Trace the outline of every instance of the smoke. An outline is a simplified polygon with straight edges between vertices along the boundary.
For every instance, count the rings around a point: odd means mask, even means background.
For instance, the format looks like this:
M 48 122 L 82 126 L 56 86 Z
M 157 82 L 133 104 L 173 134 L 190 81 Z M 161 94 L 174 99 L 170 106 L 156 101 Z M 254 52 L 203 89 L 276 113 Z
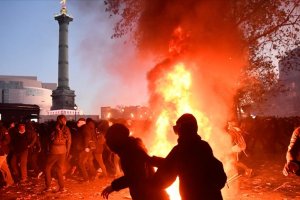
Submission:
M 245 45 L 240 32 L 231 17 L 232 7 L 229 1 L 215 0 L 157 0 L 145 1 L 139 0 L 142 4 L 140 17 L 136 25 L 138 47 L 136 50 L 128 35 L 120 39 L 109 40 L 113 32 L 113 26 L 120 19 L 116 18 L 109 18 L 102 1 L 76 1 L 72 2 L 79 11 L 85 14 L 86 25 L 84 29 L 85 35 L 80 47 L 82 64 L 82 68 L 91 72 L 93 80 L 105 82 L 100 88 L 95 103 L 104 98 L 112 102 L 123 104 L 134 104 L 139 99 L 146 99 L 147 83 L 148 87 L 149 104 L 154 110 L 159 109 L 160 103 L 153 84 L 161 77 L 165 75 L 168 71 L 177 61 L 184 62 L 193 75 L 192 92 L 194 106 L 211 118 L 217 127 L 222 127 L 227 119 L 232 115 L 233 96 L 238 87 L 237 83 L 241 69 L 245 66 L 246 54 L 243 49 Z M 186 36 L 181 46 L 183 50 L 174 55 L 169 53 L 169 45 L 174 36 L 174 32 L 179 26 Z
M 155 65 L 148 73 L 148 81 L 149 103 L 152 109 L 157 113 L 167 104 L 162 97 L 157 91 L 158 84 L 178 62 L 183 62 L 192 75 L 191 103 L 195 111 L 199 111 L 208 117 L 212 130 L 212 134 L 208 138 L 203 138 L 208 140 L 217 156 L 228 156 L 230 152 L 230 137 L 224 133 L 224 127 L 228 119 L 232 118 L 233 114 L 234 95 L 238 87 L 238 80 L 242 69 L 246 66 L 247 54 L 244 50 L 245 44 L 241 34 L 231 17 L 232 8 L 229 1 L 213 0 L 188 0 L 184 1 L 176 0 L 152 0 L 145 2 L 144 9 L 139 20 L 137 28 L 139 36 L 139 47 L 146 50 L 152 54 L 158 53 L 166 56 L 165 58 Z M 223 159 L 226 168 L 232 168 L 229 160 Z M 175 46 L 175 52 L 170 50 L 170 43 Z M 203 137 L 205 135 L 204 130 L 200 130 L 199 134 Z M 178 36 L 178 27 L 180 27 L 180 31 L 183 36 Z
M 136 25 L 138 49 L 135 48 L 128 35 L 120 39 L 109 39 L 113 34 L 114 25 L 118 21 L 118 17 L 110 18 L 105 10 L 103 1 L 80 1 L 70 0 L 69 4 L 82 13 L 80 17 L 84 24 L 82 31 L 84 36 L 79 48 L 83 71 L 89 71 L 92 80 L 104 83 L 98 88 L 99 92 L 94 103 L 103 97 L 103 91 L 110 89 L 113 94 L 109 98 L 105 97 L 108 102 L 124 104 L 146 101 L 147 97 L 146 90 L 147 72 L 156 70 L 161 71 L 158 66 L 162 67 L 162 63 L 169 59 L 174 63 L 176 59 L 169 54 L 169 43 L 176 28 L 180 27 L 189 36 L 186 42 L 186 51 L 181 57 L 193 72 L 193 91 L 194 99 L 198 99 L 197 106 L 209 115 L 221 121 L 228 116 L 232 105 L 232 97 L 235 91 L 238 77 L 241 69 L 245 63 L 245 54 L 242 50 L 243 44 L 240 33 L 235 24 L 230 18 L 231 6 L 228 1 L 216 0 L 163 0 L 139 1 L 143 3 L 139 19 Z M 149 103 L 153 103 L 154 90 L 149 89 Z M 150 57 L 146 57 L 140 52 L 147 52 Z M 154 80 L 148 79 L 148 88 Z M 157 61 L 158 65 L 154 67 L 153 61 Z M 116 102 L 116 95 L 122 102 Z M 131 95 L 133 93 L 142 95 Z
M 183 1 L 179 0 L 153 0 L 145 2 L 141 16 L 137 28 L 139 48 L 147 51 L 151 54 L 159 54 L 164 55 L 165 59 L 155 65 L 148 73 L 148 81 L 149 103 L 151 108 L 157 113 L 169 106 L 170 119 L 174 121 L 169 123 L 175 123 L 174 115 L 175 109 L 172 110 L 172 102 L 165 102 L 165 100 L 159 92 L 160 84 L 177 63 L 183 63 L 192 76 L 192 87 L 190 93 L 191 103 L 194 109 L 193 114 L 200 112 L 208 117 L 212 129 L 210 137 L 205 137 L 205 126 L 201 129 L 203 122 L 198 117 L 200 128 L 199 133 L 203 138 L 209 142 L 218 158 L 221 157 L 225 167 L 229 171 L 234 170 L 230 157 L 231 145 L 230 137 L 225 132 L 226 121 L 234 116 L 234 96 L 239 86 L 238 82 L 241 71 L 246 66 L 247 54 L 244 48 L 245 46 L 242 35 L 231 16 L 232 9 L 230 1 L 214 0 L 187 0 Z M 168 136 L 169 140 L 172 141 L 172 136 Z M 232 188 L 231 192 L 238 188 Z M 178 115 L 184 114 L 182 113 L 175 113 Z
M 98 114 L 99 106 L 134 105 L 147 104 L 147 89 L 146 72 L 151 66 L 147 60 L 143 59 L 138 55 L 132 42 L 130 42 L 128 37 L 117 39 L 112 39 L 114 25 L 118 19 L 109 16 L 105 9 L 103 1 L 84 1 L 70 0 L 67 5 L 70 13 L 77 13 L 78 16 L 74 15 L 74 21 L 70 29 L 75 27 L 80 27 L 77 34 L 80 41 L 79 45 L 76 49 L 78 57 L 77 59 L 80 64 L 80 70 L 83 76 L 87 74 L 88 78 L 82 82 L 84 92 L 82 99 L 77 92 L 76 100 L 88 101 L 89 109 L 95 112 L 95 107 Z M 89 95 L 87 99 L 87 94 Z
M 88 37 L 82 42 L 83 58 L 87 65 L 91 66 L 90 71 L 100 70 L 110 74 L 122 90 L 114 91 L 108 88 L 104 90 L 106 96 L 108 90 L 115 93 L 115 98 L 120 99 L 125 103 L 123 94 L 128 97 L 128 102 L 133 102 L 137 96 L 135 91 L 147 81 L 149 100 L 149 104 L 152 110 L 158 113 L 163 107 L 163 99 L 157 91 L 157 83 L 179 62 L 183 62 L 192 75 L 191 102 L 195 109 L 205 114 L 210 120 L 213 134 L 209 140 L 216 154 L 227 152 L 229 148 L 229 138 L 224 136 L 221 142 L 219 134 L 224 134 L 224 126 L 232 114 L 233 97 L 238 87 L 238 79 L 241 71 L 246 64 L 247 53 L 244 49 L 245 45 L 242 35 L 232 17 L 232 8 L 231 1 L 217 0 L 153 0 L 147 1 L 139 0 L 142 4 L 140 16 L 135 27 L 138 46 L 135 50 L 130 42 L 124 43 L 128 38 L 112 40 L 98 38 L 102 33 L 93 30 L 89 31 Z M 103 7 L 94 6 L 95 1 L 80 1 L 80 10 L 89 13 L 96 13 L 91 27 L 100 26 L 107 23 L 108 19 Z M 177 37 L 175 33 L 179 27 L 184 37 Z M 105 28 L 113 30 L 113 25 L 118 19 Z M 176 47 L 170 52 L 170 43 Z M 158 61 L 151 65 L 150 61 Z M 101 62 L 98 60 L 94 58 L 101 58 Z
M 154 107 L 157 96 L 153 84 L 164 74 L 160 73 L 166 71 L 170 66 L 178 61 L 184 61 L 187 66 L 192 71 L 193 77 L 193 88 L 192 93 L 195 106 L 210 116 L 220 127 L 232 114 L 233 95 L 238 87 L 237 83 L 241 70 L 246 64 L 246 54 L 244 50 L 245 44 L 242 39 L 242 35 L 237 27 L 231 17 L 232 8 L 230 2 L 218 0 L 188 0 L 184 1 L 178 0 L 153 0 L 145 2 L 140 20 L 138 22 L 137 31 L 139 35 L 139 47 L 153 54 L 161 54 L 165 55 L 166 60 L 163 60 L 152 69 L 148 77 L 150 102 Z M 175 57 L 169 54 L 169 43 L 173 36 L 174 30 L 179 26 L 188 36 L 184 45 L 185 51 Z

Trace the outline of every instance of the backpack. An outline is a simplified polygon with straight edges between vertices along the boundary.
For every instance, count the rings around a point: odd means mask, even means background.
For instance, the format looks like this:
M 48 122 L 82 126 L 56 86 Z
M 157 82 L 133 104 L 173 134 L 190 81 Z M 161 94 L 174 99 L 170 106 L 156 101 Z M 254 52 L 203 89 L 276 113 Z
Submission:
M 65 130 L 57 130 L 57 129 L 51 133 L 51 143 L 54 145 L 65 145 L 68 138 L 67 134 Z

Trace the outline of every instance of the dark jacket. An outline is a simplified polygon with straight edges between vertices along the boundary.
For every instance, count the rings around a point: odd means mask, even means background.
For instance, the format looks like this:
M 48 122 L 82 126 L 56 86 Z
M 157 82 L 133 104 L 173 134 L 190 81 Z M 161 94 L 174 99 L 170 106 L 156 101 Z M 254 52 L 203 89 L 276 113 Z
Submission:
M 96 132 L 95 125 L 93 121 L 89 121 L 89 122 L 81 127 L 80 132 L 83 142 L 83 149 L 88 148 L 92 149 L 93 148 L 91 143 L 93 143 L 94 147 L 95 147 L 96 137 Z
M 162 166 L 160 166 L 154 176 L 153 182 L 154 181 L 153 185 L 160 188 L 166 188 L 170 186 L 175 180 L 178 175 L 179 177 L 180 190 L 181 200 L 222 200 L 221 189 L 224 185 L 221 186 L 221 188 L 217 188 L 213 183 L 213 179 L 210 174 L 211 168 L 215 167 L 209 164 L 213 162 L 211 162 L 214 158 L 212 150 L 208 143 L 202 140 L 200 136 L 195 134 L 184 138 L 181 136 L 178 140 L 178 144 L 171 151 L 166 158 Z
M 27 135 L 29 142 L 28 147 L 30 151 L 31 152 L 35 152 L 39 151 L 39 150 L 41 147 L 38 134 L 37 131 L 32 123 L 30 123 L 30 122 L 26 124 L 26 131 L 28 135 Z
M 120 158 L 121 164 L 122 169 L 125 175 L 117 179 L 112 182 L 112 187 L 114 191 L 118 191 L 124 188 L 129 187 L 130 194 L 133 200 L 159 200 L 168 199 L 168 195 L 163 190 L 159 189 L 155 189 L 151 187 L 149 181 L 152 177 L 154 173 L 153 167 L 149 165 L 150 158 L 147 154 L 144 148 L 141 144 L 141 140 L 131 137 L 130 136 L 121 149 L 119 149 L 118 154 Z
M 98 154 L 102 154 L 104 149 L 105 143 L 105 138 L 103 133 L 97 133 L 96 136 L 96 148 L 94 152 L 94 153 Z
M 78 155 L 79 149 L 81 150 L 82 149 L 82 145 L 80 144 L 81 140 L 81 138 L 79 136 L 78 132 L 78 128 L 73 128 L 69 130 L 71 131 L 71 133 L 72 145 L 71 143 L 70 153 L 73 157 L 74 156 Z
M 27 130 L 22 134 L 18 132 L 18 130 L 16 130 L 13 134 L 10 145 L 13 153 L 20 153 L 26 151 L 33 146 L 36 140 L 36 138 L 32 132 Z
M 64 125 L 60 127 L 56 127 L 56 129 L 51 133 L 50 137 L 49 154 L 69 154 L 71 145 L 71 134 L 69 128 L 65 125 Z
M 35 130 L 26 130 L 28 141 L 28 148 L 31 149 L 34 147 L 37 142 L 40 142 L 38 141 L 39 139 L 37 133 Z
M 82 125 L 82 126 L 77 128 L 77 132 L 74 135 L 74 140 L 75 138 L 74 145 L 75 147 L 78 152 L 80 152 L 84 150 L 84 126 L 86 125 Z

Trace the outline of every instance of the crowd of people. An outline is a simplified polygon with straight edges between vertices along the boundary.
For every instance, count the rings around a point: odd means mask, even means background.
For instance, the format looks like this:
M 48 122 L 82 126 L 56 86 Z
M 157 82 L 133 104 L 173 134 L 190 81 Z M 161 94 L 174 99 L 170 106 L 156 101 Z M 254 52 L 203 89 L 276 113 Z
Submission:
M 54 190 L 58 192 L 65 192 L 64 176 L 78 177 L 80 182 L 89 183 L 97 178 L 118 177 L 102 191 L 102 197 L 107 199 L 111 193 L 128 187 L 133 200 L 146 199 L 168 200 L 169 198 L 164 189 L 171 185 L 177 176 L 179 177 L 181 198 L 190 200 L 195 199 L 222 199 L 221 189 L 225 186 L 227 177 L 222 164 L 214 155 L 210 145 L 200 137 L 196 118 L 191 114 L 183 114 L 176 122 L 173 128 L 174 132 L 178 137 L 178 143 L 165 158 L 149 156 L 142 139 L 131 136 L 129 128 L 123 123 L 117 123 L 111 124 L 105 120 L 95 121 L 90 118 L 81 118 L 74 122 L 68 121 L 64 115 L 59 115 L 56 121 L 41 124 L 30 121 L 11 122 L 6 124 L 0 122 L 0 153 L 1 187 L 8 187 L 14 184 L 26 184 L 30 176 L 37 177 L 45 177 L 45 188 L 43 192 L 49 192 Z M 259 123 L 253 119 L 246 119 L 240 123 L 228 122 L 226 129 L 232 139 L 232 153 L 234 157 L 234 166 L 245 175 L 249 177 L 252 175 L 252 169 L 242 162 L 239 158 L 240 154 L 248 156 L 246 152 L 254 153 L 254 149 L 264 145 L 267 141 L 258 138 L 264 138 L 272 128 L 276 127 L 278 137 L 270 142 L 277 141 L 276 145 L 283 146 L 278 131 L 284 131 L 277 126 L 285 123 L 270 119 L 260 119 Z M 297 121 L 292 121 L 293 129 L 285 127 L 285 132 L 294 130 L 292 135 L 285 133 L 290 141 L 286 154 L 287 161 L 284 165 L 283 175 L 295 174 L 300 175 L 300 144 L 299 133 L 300 128 L 296 128 Z M 54 177 L 57 181 L 58 185 L 55 189 L 51 187 L 51 182 Z M 264 137 L 260 137 L 258 127 L 264 127 L 260 131 L 264 130 Z M 268 123 L 260 123 L 263 121 Z
M 64 115 L 57 116 L 57 121 L 52 121 L 48 123 L 38 123 L 31 121 L 11 122 L 7 124 L 0 122 L 0 168 L 2 173 L 0 173 L 0 187 L 8 187 L 14 184 L 24 184 L 28 183 L 30 177 L 40 178 L 45 176 L 45 192 L 54 190 L 51 187 L 51 181 L 54 176 L 58 181 L 58 191 L 65 192 L 64 181 L 65 176 L 74 176 L 79 177 L 79 182 L 88 182 L 98 178 L 104 178 L 108 176 L 120 176 L 122 172 L 119 165 L 119 160 L 118 156 L 107 148 L 104 136 L 109 126 L 108 121 L 103 120 L 97 122 L 90 118 L 85 119 L 81 118 L 75 123 L 67 120 Z M 109 166 L 109 170 L 106 170 L 107 166 Z M 103 154 L 105 157 L 105 164 Z

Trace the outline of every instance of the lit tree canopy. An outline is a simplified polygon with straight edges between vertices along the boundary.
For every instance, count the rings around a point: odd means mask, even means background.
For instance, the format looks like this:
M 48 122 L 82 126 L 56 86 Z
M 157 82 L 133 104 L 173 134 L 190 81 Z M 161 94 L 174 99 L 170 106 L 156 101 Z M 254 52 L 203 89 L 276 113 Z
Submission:
M 213 45 L 217 42 L 224 41 L 224 37 L 229 43 L 233 43 L 243 51 L 247 52 L 248 63 L 245 67 L 241 75 L 240 83 L 237 99 L 248 97 L 253 100 L 277 84 L 277 76 L 276 67 L 273 61 L 275 57 L 279 58 L 285 55 L 286 52 L 294 48 L 299 44 L 300 38 L 300 0 L 193 0 L 105 0 L 106 10 L 112 15 L 121 17 L 115 27 L 115 32 L 113 37 L 117 38 L 130 33 L 133 35 L 133 39 L 137 44 L 141 48 L 161 53 L 168 50 L 163 41 L 169 41 L 175 28 L 179 26 L 188 31 L 191 39 L 191 44 L 205 45 Z M 189 49 L 193 50 L 193 46 L 191 45 Z

